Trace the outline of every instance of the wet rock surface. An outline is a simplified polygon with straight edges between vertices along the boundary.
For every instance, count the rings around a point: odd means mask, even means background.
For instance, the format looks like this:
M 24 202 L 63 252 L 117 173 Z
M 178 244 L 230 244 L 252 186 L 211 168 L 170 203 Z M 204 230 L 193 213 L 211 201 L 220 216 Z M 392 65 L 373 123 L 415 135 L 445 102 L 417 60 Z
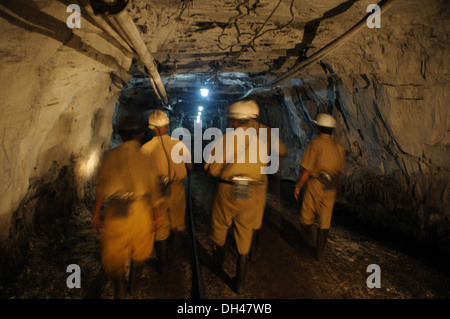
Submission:
M 450 274 L 374 239 L 333 223 L 324 255 L 319 262 L 313 256 L 299 230 L 297 205 L 289 201 L 277 202 L 269 192 L 263 226 L 260 232 L 260 244 L 261 254 L 258 260 L 249 263 L 245 291 L 241 296 L 235 293 L 233 279 L 235 275 L 237 254 L 231 235 L 229 238 L 223 272 L 218 274 L 212 267 L 210 241 L 207 236 L 209 225 L 209 209 L 213 194 L 214 185 L 201 171 L 195 171 L 191 178 L 196 244 L 200 268 L 196 268 L 193 259 L 192 235 L 189 217 L 183 241 L 181 259 L 171 263 L 165 275 L 159 272 L 155 251 L 145 265 L 140 292 L 134 295 L 128 294 L 127 299 L 190 299 L 194 298 L 215 299 L 438 299 L 450 297 Z M 43 229 L 35 234 L 28 248 L 29 259 L 27 265 L 16 279 L 0 287 L 0 297 L 6 299 L 112 299 L 114 294 L 112 281 L 101 271 L 99 236 L 90 229 L 91 209 L 81 205 L 73 210 L 72 215 L 65 220 L 55 220 L 54 223 L 66 230 L 59 236 L 52 236 Z M 81 272 L 81 288 L 68 288 L 67 281 L 72 272 L 66 272 L 70 264 L 79 264 Z M 380 266 L 381 288 L 368 288 L 367 281 L 372 272 L 367 272 L 367 267 L 372 264 Z M 196 275 L 198 270 L 201 275 L 201 291 L 192 277 Z

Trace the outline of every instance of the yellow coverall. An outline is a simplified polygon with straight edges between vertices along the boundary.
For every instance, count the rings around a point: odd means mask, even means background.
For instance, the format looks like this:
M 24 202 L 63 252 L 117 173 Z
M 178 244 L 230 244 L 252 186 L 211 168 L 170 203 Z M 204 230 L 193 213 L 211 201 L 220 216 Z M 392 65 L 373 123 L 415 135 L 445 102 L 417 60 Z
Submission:
M 211 153 L 215 156 L 215 160 L 208 159 L 204 168 L 208 175 L 218 177 L 222 180 L 231 182 L 231 178 L 236 175 L 243 175 L 251 178 L 261 184 L 250 186 L 250 200 L 239 200 L 233 198 L 233 185 L 227 183 L 219 182 L 214 196 L 211 212 L 210 237 L 217 246 L 224 246 L 226 241 L 227 232 L 233 221 L 235 225 L 234 236 L 239 254 L 246 255 L 249 253 L 253 236 L 253 232 L 261 227 L 266 199 L 267 177 L 266 175 L 261 174 L 261 167 L 267 165 L 260 162 L 258 155 L 256 163 L 251 163 L 250 158 L 251 143 L 257 143 L 259 147 L 267 148 L 266 141 L 262 141 L 256 135 L 252 141 L 245 139 L 245 147 L 238 147 L 238 143 L 235 141 L 234 146 L 234 150 L 231 155 L 227 159 L 226 145 L 233 138 L 233 134 L 224 134 L 218 139 Z M 238 156 L 240 160 L 245 159 L 244 163 L 238 163 Z M 244 131 L 248 127 L 242 127 Z
M 145 261 L 153 251 L 155 231 L 153 227 L 153 213 L 152 208 L 159 204 L 162 195 L 155 190 L 158 182 L 157 177 L 147 159 L 139 151 L 140 144 L 135 141 L 128 141 L 105 153 L 99 168 L 96 189 L 96 194 L 105 199 L 111 199 L 106 209 L 101 241 L 102 245 L 102 263 L 106 273 L 116 277 L 124 274 L 129 258 L 138 262 Z M 130 192 L 135 200 L 130 202 L 128 209 L 124 209 L 115 198 Z
M 267 129 L 267 154 L 271 154 L 274 156 L 285 156 L 286 152 L 287 152 L 286 147 L 282 141 L 277 137 L 278 149 L 278 155 L 270 152 L 276 152 L 272 148 L 271 150 L 272 140 L 271 128 L 257 121 L 258 120 L 250 119 L 248 126 L 256 129 L 263 128 Z M 266 190 L 268 186 L 268 176 L 263 174 L 264 183 L 265 185 L 263 194 L 258 194 L 259 198 L 259 202 L 255 204 L 260 206 L 257 209 L 262 211 L 263 214 L 265 209 L 266 203 Z M 276 193 L 275 195 L 278 196 L 275 200 L 272 201 L 272 205 L 274 205 L 276 201 L 279 201 L 279 192 L 280 183 L 279 176 L 279 169 L 276 173 L 271 175 L 272 179 L 272 186 Z M 257 229 L 254 230 L 258 230 L 262 225 Z
M 300 221 L 304 226 L 308 226 L 314 223 L 315 216 L 317 215 L 319 227 L 321 229 L 330 229 L 332 214 L 336 196 L 336 189 L 330 190 L 323 190 L 323 184 L 317 178 L 321 171 L 328 171 L 337 174 L 341 172 L 344 168 L 345 162 L 345 155 L 343 147 L 338 143 L 332 139 L 331 135 L 327 134 L 320 134 L 311 141 L 306 148 L 299 165 L 310 172 L 310 176 L 306 183 L 304 196 L 300 216 Z
M 185 191 L 183 179 L 187 177 L 186 165 L 190 165 L 191 157 L 190 152 L 184 144 L 179 140 L 166 135 L 155 136 L 141 147 L 141 153 L 145 154 L 149 158 L 151 163 L 159 178 L 167 177 L 169 173 L 169 163 L 170 165 L 170 178 L 171 182 L 170 189 L 170 196 L 165 199 L 167 205 L 165 206 L 166 210 L 168 223 L 162 227 L 166 230 L 160 234 L 161 236 L 157 234 L 156 240 L 165 240 L 170 234 L 170 230 L 181 232 L 185 230 L 185 224 L 186 202 Z M 175 163 L 172 159 L 172 149 L 177 145 L 181 151 L 178 153 L 184 160 L 179 163 Z M 182 143 L 180 146 L 176 144 Z

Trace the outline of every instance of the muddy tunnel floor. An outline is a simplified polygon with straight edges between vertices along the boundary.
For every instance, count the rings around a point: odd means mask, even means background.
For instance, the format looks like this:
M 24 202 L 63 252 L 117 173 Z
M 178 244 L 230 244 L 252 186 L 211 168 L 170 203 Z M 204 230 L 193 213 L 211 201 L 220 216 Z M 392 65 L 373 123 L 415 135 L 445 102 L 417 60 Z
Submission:
M 145 264 L 140 293 L 134 295 L 128 294 L 128 299 L 192 299 L 196 298 L 213 299 L 446 299 L 450 297 L 450 278 L 449 274 L 392 247 L 335 223 L 332 224 L 324 255 L 319 262 L 312 255 L 300 232 L 298 217 L 298 207 L 290 201 L 276 201 L 269 191 L 264 221 L 260 233 L 260 257 L 248 265 L 245 294 L 237 295 L 234 290 L 233 279 L 235 275 L 237 253 L 230 231 L 223 272 L 217 274 L 212 267 L 211 243 L 208 237 L 209 221 L 209 210 L 213 196 L 214 183 L 200 171 L 194 171 L 191 177 L 192 207 L 194 219 L 198 269 L 193 261 L 194 251 L 192 241 L 191 221 L 188 214 L 182 246 L 183 255 L 177 260 L 171 260 L 169 268 L 165 274 L 159 273 L 155 250 Z M 0 298 L 8 299 L 112 299 L 114 292 L 112 281 L 102 272 L 101 265 L 99 236 L 90 229 L 92 208 L 81 204 L 74 208 L 72 214 L 64 220 L 55 220 L 54 224 L 61 225 L 61 232 L 46 232 L 45 228 L 35 233 L 28 248 L 29 258 L 27 264 L 14 281 L 7 283 L 0 287 Z M 373 263 L 380 267 L 381 288 L 369 288 L 366 283 L 370 274 L 366 268 Z M 68 288 L 67 282 L 71 272 L 66 271 L 70 264 L 79 265 L 81 273 L 81 288 Z M 200 287 L 194 279 L 200 273 Z

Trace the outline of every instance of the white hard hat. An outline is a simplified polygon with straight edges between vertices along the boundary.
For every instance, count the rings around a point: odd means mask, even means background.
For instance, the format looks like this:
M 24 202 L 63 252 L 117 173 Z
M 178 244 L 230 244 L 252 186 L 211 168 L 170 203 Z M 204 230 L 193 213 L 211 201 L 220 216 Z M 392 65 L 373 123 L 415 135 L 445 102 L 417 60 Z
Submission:
M 160 127 L 162 127 L 169 124 L 170 122 L 169 118 L 167 116 L 163 111 L 159 110 L 155 110 L 150 113 L 148 121 L 149 123 L 149 128 Z
M 316 121 L 314 121 L 315 124 L 319 126 L 333 128 L 335 128 L 336 124 L 336 121 L 333 116 L 330 115 L 326 113 L 319 113 L 317 116 Z
M 228 117 L 234 118 L 237 119 L 244 119 L 257 118 L 259 115 L 259 108 L 258 104 L 254 101 L 253 100 L 249 100 L 247 101 L 242 101 L 236 102 L 229 106 L 228 109 Z

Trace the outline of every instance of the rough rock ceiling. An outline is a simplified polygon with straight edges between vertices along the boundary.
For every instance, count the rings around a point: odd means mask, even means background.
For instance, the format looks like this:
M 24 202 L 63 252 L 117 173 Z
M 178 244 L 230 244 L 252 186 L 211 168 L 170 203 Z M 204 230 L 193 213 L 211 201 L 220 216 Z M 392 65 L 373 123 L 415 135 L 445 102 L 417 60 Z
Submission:
M 278 77 L 309 56 L 344 33 L 366 15 L 367 6 L 374 0 L 198 0 L 144 0 L 132 2 L 128 9 L 147 47 L 158 65 L 159 72 L 166 82 L 167 93 L 172 99 L 179 95 L 192 92 L 205 83 L 216 87 L 217 100 L 221 93 L 231 96 L 241 96 L 250 89 L 255 82 L 259 83 Z M 134 77 L 145 77 L 144 67 L 139 65 L 138 61 L 133 72 Z M 317 65 L 315 72 L 324 73 Z
M 366 6 L 362 5 L 365 1 L 351 0 L 328 0 L 324 1 L 308 0 L 209 0 L 144 0 L 146 1 L 132 1 L 131 14 L 154 58 L 160 62 L 163 73 L 218 72 L 233 72 L 250 73 L 254 75 L 265 74 L 280 74 L 293 66 L 297 61 L 305 58 L 310 52 L 323 46 L 338 36 L 340 32 L 366 15 Z M 342 15 L 337 21 L 339 26 L 334 25 L 330 19 Z

